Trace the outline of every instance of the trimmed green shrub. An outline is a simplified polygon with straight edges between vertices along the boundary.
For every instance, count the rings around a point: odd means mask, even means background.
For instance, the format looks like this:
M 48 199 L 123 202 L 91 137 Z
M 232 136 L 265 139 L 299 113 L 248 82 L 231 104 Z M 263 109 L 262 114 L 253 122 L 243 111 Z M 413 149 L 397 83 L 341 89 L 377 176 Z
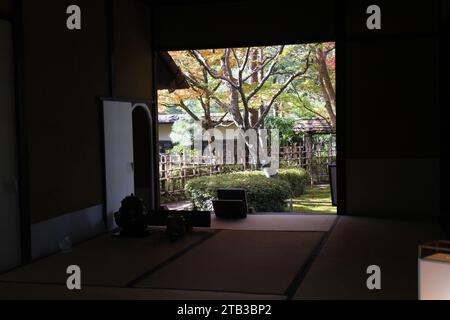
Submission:
M 310 182 L 310 177 L 306 170 L 302 169 L 290 168 L 292 169 L 280 169 L 278 173 L 278 177 L 282 180 L 288 182 L 290 185 L 290 189 L 294 197 L 298 197 L 304 193 L 306 185 Z
M 269 178 L 259 171 L 253 171 L 249 172 L 240 172 L 223 174 L 212 176 L 207 176 L 195 178 L 188 181 L 185 187 L 186 198 L 190 198 L 196 208 L 202 210 L 212 210 L 212 200 L 217 198 L 217 189 L 224 188 L 241 188 L 246 190 L 248 206 L 255 208 L 256 211 L 263 212 L 279 212 L 284 211 L 286 207 L 285 200 L 289 199 L 292 195 L 290 188 L 290 184 L 282 179 L 276 178 Z

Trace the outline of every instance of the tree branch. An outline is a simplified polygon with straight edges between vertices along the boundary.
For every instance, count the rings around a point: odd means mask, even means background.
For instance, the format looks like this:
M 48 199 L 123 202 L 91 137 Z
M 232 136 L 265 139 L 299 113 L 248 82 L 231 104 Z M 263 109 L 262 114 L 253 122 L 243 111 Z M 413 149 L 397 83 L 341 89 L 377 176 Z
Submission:
M 160 104 L 166 107 L 178 107 L 182 109 L 188 113 L 195 121 L 200 121 L 200 120 L 185 104 L 183 100 L 179 101 L 181 102 L 175 103 L 170 103 L 172 104 L 166 103 L 162 103 Z
M 225 112 L 221 118 L 216 121 L 217 124 L 221 124 L 224 120 L 225 117 L 227 116 L 228 112 Z
M 180 107 L 185 111 L 196 121 L 200 121 L 200 119 L 185 105 L 184 101 L 180 101 Z
M 335 46 L 332 46 L 334 47 L 330 47 L 327 51 L 326 49 L 326 56 L 331 52 L 334 50 L 335 50 Z
M 205 113 L 206 113 L 206 106 L 202 96 L 200 94 L 199 99 L 201 106 Z
M 213 93 L 215 93 L 221 85 L 221 82 L 218 82 L 218 83 L 212 90 Z
M 228 49 L 225 49 L 224 54 L 221 60 L 224 65 L 226 72 L 226 76 L 228 76 L 224 78 L 230 79 L 228 80 L 231 81 L 231 83 L 235 83 L 234 80 L 231 68 L 229 61 L 230 57 L 230 49 L 226 48 Z M 240 85 L 236 85 L 235 88 L 238 88 L 239 86 Z
M 303 108 L 312 113 L 313 113 L 323 119 L 331 126 L 333 126 L 332 125 L 326 117 L 312 109 L 306 106 L 306 105 L 302 100 L 298 91 L 292 83 L 291 82 L 291 87 L 292 87 L 299 101 L 302 105 Z
M 189 50 L 189 52 L 206 70 L 214 79 L 219 79 L 225 81 L 230 84 L 230 85 L 236 89 L 237 89 L 237 87 L 235 83 L 228 78 L 222 75 L 220 75 L 212 68 L 208 64 L 204 58 L 198 50 Z
M 275 57 L 276 56 L 269 56 L 271 57 L 266 57 L 261 61 L 259 66 L 243 79 L 244 82 L 251 78 L 254 74 L 260 71 L 267 66 L 267 64 L 271 62 Z
M 273 69 L 277 61 L 276 60 L 277 57 L 283 52 L 284 48 L 284 46 L 280 46 L 279 50 L 277 52 L 274 56 L 270 65 L 268 71 L 264 77 L 259 83 L 257 87 L 251 92 L 249 94 L 247 97 L 248 102 L 253 96 L 257 94 L 257 93 L 262 87 L 272 74 Z
M 290 77 L 288 79 L 278 90 L 272 98 L 267 106 L 265 106 L 264 110 L 260 116 L 258 120 L 253 127 L 254 128 L 258 128 L 262 123 L 265 117 L 268 113 L 269 112 L 271 107 L 280 94 L 281 94 L 292 81 L 307 72 L 310 66 L 310 52 L 308 52 L 308 55 L 306 60 L 306 64 L 304 69 L 294 74 Z
M 239 66 L 239 72 L 241 75 L 242 77 L 242 74 L 245 68 L 248 61 L 249 55 L 251 49 L 249 46 L 246 50 L 246 51 L 243 63 L 242 64 L 240 68 Z
M 237 56 L 236 52 L 234 48 L 230 48 L 231 51 L 236 62 L 236 64 L 240 70 L 240 65 L 239 60 Z
M 239 60 L 237 56 L 236 51 L 233 49 L 231 49 L 232 52 L 236 61 L 236 63 L 238 67 L 238 87 L 241 87 L 244 80 L 242 79 L 242 75 L 248 61 L 249 55 L 251 49 L 249 46 L 246 50 L 246 51 L 242 65 L 240 65 Z

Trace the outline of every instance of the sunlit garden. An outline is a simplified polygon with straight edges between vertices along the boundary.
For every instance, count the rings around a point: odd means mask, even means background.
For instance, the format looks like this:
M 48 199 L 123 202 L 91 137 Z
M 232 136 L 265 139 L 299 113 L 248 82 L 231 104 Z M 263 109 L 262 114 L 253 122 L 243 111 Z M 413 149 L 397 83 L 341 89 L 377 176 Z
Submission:
M 294 214 L 315 214 L 336 213 L 336 207 L 332 206 L 328 166 L 336 162 L 336 149 L 335 46 L 333 42 L 296 45 L 175 51 L 169 53 L 182 72 L 187 85 L 186 89 L 158 91 L 160 157 L 159 157 L 161 203 L 169 206 L 197 210 L 213 210 L 212 201 L 217 198 L 217 189 L 245 189 L 248 205 L 254 213 L 273 212 L 290 212 Z M 199 129 L 202 133 L 200 144 L 194 140 Z M 246 134 L 252 130 L 257 133 L 254 141 Z M 238 148 L 240 135 L 243 139 L 243 148 Z M 259 154 L 268 149 L 266 158 Z

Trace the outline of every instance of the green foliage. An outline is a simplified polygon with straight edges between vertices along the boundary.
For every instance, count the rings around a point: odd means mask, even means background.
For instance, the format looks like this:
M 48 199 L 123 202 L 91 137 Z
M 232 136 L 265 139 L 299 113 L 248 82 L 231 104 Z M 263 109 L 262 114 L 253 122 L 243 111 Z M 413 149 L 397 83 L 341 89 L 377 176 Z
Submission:
M 173 194 L 167 193 L 160 195 L 160 203 L 162 204 L 166 204 L 181 201 L 186 200 L 185 195 L 183 194 L 179 194 L 175 193 Z
M 186 152 L 190 152 L 192 151 L 194 132 L 199 126 L 197 123 L 190 119 L 186 120 L 187 119 L 179 119 L 173 124 L 172 129 L 170 134 L 170 138 L 174 146 L 171 150 L 171 153 L 178 154 Z
M 292 143 L 299 141 L 301 135 L 295 132 L 294 129 L 296 122 L 293 118 L 282 117 L 272 116 L 267 116 L 264 123 L 264 127 L 268 129 L 278 129 L 280 137 L 280 146 L 286 146 Z
M 290 168 L 292 169 L 280 169 L 278 173 L 278 178 L 289 183 L 292 194 L 295 197 L 302 195 L 304 193 L 306 185 L 310 182 L 310 177 L 306 170 L 300 169 Z
M 198 53 L 209 68 L 222 76 L 226 77 L 222 69 L 222 64 L 226 60 L 232 75 L 236 78 L 239 72 L 243 78 L 239 81 L 240 93 L 248 97 L 247 105 L 251 109 L 258 109 L 262 106 L 267 106 L 272 98 L 276 98 L 279 113 L 299 115 L 304 118 L 318 117 L 316 113 L 327 116 L 323 95 L 318 80 L 318 64 L 314 56 L 318 47 L 328 50 L 332 44 L 315 44 L 286 45 L 279 55 L 280 46 L 269 46 L 246 48 L 220 49 L 213 49 L 199 50 Z M 231 107 L 242 113 L 244 107 L 241 98 L 236 107 L 231 102 L 231 93 L 227 82 L 210 75 L 206 72 L 206 68 L 194 57 L 193 51 L 171 51 L 170 55 L 186 77 L 190 85 L 189 89 L 171 91 L 161 90 L 158 97 L 160 112 L 165 112 L 170 108 L 174 107 L 184 111 L 189 110 L 204 117 L 210 112 L 223 113 Z M 306 73 L 298 77 L 287 88 L 283 85 L 288 82 L 289 78 L 306 67 L 309 60 L 309 67 Z M 330 53 L 328 61 L 330 68 L 330 76 L 334 82 L 334 53 Z M 281 88 L 282 93 L 278 96 L 278 92 Z M 263 79 L 270 79 L 263 83 Z
M 293 208 L 294 212 L 304 213 L 323 214 L 337 214 L 337 207 L 332 206 L 330 185 L 325 186 L 315 186 L 310 188 L 306 188 L 305 193 L 300 197 L 294 199 Z
M 316 118 L 321 116 L 327 118 L 327 113 L 324 107 L 325 103 L 320 96 L 320 92 L 315 92 L 316 89 L 312 86 L 308 85 L 309 81 L 313 80 L 306 80 L 302 82 L 298 81 L 294 81 L 292 85 L 287 88 L 280 96 L 278 100 L 282 106 L 282 111 L 286 114 L 290 114 L 302 119 Z
M 285 201 L 291 197 L 290 184 L 282 179 L 276 178 L 268 178 L 259 171 L 252 171 L 250 172 L 241 172 L 224 174 L 213 176 L 208 176 L 196 178 L 188 181 L 185 187 L 186 197 L 190 198 L 196 208 L 203 210 L 212 210 L 212 204 L 211 200 L 217 198 L 217 189 L 222 188 L 242 188 L 246 190 L 248 203 L 249 207 L 253 207 L 256 211 L 263 212 L 278 212 L 285 211 L 286 206 Z
M 178 108 L 179 107 L 174 106 L 168 106 L 163 109 L 162 107 L 159 111 L 158 109 L 158 114 L 161 115 L 179 114 L 184 114 L 186 113 Z

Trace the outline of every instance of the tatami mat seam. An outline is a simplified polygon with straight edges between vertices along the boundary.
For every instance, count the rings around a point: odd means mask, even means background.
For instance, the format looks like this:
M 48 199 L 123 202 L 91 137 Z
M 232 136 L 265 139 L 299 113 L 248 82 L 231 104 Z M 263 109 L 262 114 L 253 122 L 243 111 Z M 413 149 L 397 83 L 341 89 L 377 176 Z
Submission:
M 287 298 L 285 294 L 275 293 L 260 292 L 248 291 L 223 290 L 215 289 L 203 289 L 181 288 L 174 288 L 154 287 L 148 288 L 142 288 L 140 289 L 161 290 L 182 291 L 203 292 L 225 293 L 241 294 L 250 295 L 272 296 L 276 296 L 285 297 Z M 136 288 L 140 288 L 138 287 L 133 287 L 133 289 Z
M 197 246 L 203 243 L 214 236 L 218 234 L 222 230 L 215 230 L 208 235 L 180 251 L 176 253 L 159 264 L 153 267 L 139 276 L 132 280 L 127 283 L 124 287 L 129 288 L 133 287 L 146 278 L 155 272 L 184 255 Z
M 94 284 L 93 283 L 85 285 L 87 287 L 124 288 L 128 288 L 132 287 L 151 274 L 156 271 L 185 254 L 192 249 L 198 245 L 209 239 L 213 236 L 219 233 L 222 230 L 212 230 L 212 232 L 203 238 L 171 256 L 166 259 L 159 264 L 130 281 L 124 286 L 121 286 L 109 284 L 108 285 Z M 0 279 L 0 283 L 13 284 L 47 285 L 65 285 L 61 282 L 39 281 L 32 281 L 10 280 Z M 31 264 L 61 253 L 57 252 L 41 258 L 34 260 Z M 93 240 L 101 236 L 101 235 L 92 238 L 78 243 L 75 245 L 77 246 L 89 241 L 89 240 Z M 14 270 L 26 266 L 22 264 L 22 266 L 14 268 Z M 102 234 L 102 236 L 110 234 L 110 232 Z
M 287 298 L 287 300 L 291 300 L 300 286 L 314 262 L 317 257 L 320 253 L 330 236 L 335 227 L 340 219 L 339 215 L 334 221 L 330 229 L 325 232 L 317 246 L 315 247 L 306 261 L 300 268 L 293 280 L 286 290 L 284 294 Z

